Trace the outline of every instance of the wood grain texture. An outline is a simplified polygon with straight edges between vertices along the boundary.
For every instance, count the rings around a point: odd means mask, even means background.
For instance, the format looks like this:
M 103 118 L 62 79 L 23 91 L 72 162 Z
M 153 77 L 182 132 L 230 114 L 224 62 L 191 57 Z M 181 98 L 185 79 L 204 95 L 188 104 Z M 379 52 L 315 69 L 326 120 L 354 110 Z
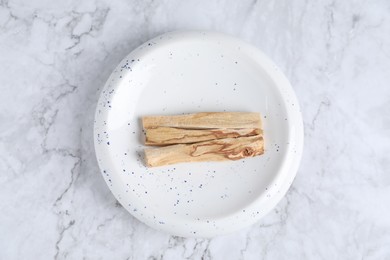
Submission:
M 201 113 L 189 114 L 185 115 L 163 116 L 147 116 L 142 118 L 142 121 L 144 129 L 160 127 L 172 127 L 186 129 L 209 129 L 218 128 L 227 129 L 250 128 L 254 129 L 255 128 L 262 129 L 260 113 L 242 112 L 203 112 Z
M 226 138 L 249 137 L 247 136 L 261 135 L 263 130 L 257 129 L 250 129 L 252 128 L 244 129 L 205 129 L 201 130 L 195 129 L 184 129 L 168 127 L 158 127 L 156 128 L 150 128 L 145 130 L 146 137 L 145 144 L 148 145 L 162 146 L 172 144 L 185 144 L 220 139 Z
M 234 138 L 230 138 L 208 141 L 191 144 L 180 144 L 167 146 L 165 147 L 145 149 L 145 158 L 147 166 L 151 167 L 167 165 L 178 163 L 189 162 L 216 161 L 237 160 L 248 157 L 253 157 L 264 153 L 264 144 L 263 137 L 259 135 L 255 135 L 257 136 Z

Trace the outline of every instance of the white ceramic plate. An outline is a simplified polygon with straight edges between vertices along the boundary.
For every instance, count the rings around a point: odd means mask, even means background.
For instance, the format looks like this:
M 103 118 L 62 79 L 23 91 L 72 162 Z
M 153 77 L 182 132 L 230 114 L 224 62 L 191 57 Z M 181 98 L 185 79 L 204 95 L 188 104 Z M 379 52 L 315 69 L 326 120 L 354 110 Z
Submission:
M 96 155 L 103 175 L 111 191 L 122 205 L 136 218 L 152 227 L 176 235 L 187 237 L 210 237 L 231 232 L 255 223 L 280 201 L 290 186 L 297 171 L 303 146 L 303 131 L 302 120 L 297 99 L 289 83 L 280 70 L 259 50 L 238 39 L 218 33 L 202 32 L 172 32 L 150 40 L 129 54 L 118 66 L 108 80 L 102 92 L 97 106 L 94 130 Z M 191 163 L 155 168 L 144 167 L 143 156 L 143 133 L 139 118 L 146 115 L 165 115 L 200 112 L 203 111 L 241 111 L 260 112 L 263 116 L 265 147 L 265 155 L 239 161 L 225 162 Z

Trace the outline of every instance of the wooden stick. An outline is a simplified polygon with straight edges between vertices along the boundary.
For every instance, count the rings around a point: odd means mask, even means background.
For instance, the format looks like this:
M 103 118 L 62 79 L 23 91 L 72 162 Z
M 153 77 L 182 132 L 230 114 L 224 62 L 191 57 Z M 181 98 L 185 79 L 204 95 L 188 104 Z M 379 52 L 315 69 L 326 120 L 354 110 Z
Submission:
M 257 136 L 235 138 L 231 138 L 215 140 L 191 144 L 180 144 L 157 148 L 145 149 L 145 156 L 146 164 L 151 167 L 167 165 L 178 163 L 189 162 L 215 161 L 238 160 L 247 157 L 251 157 L 263 154 L 264 152 L 264 144 L 262 136 L 256 135 Z
M 261 119 L 259 113 L 239 112 L 202 112 L 204 113 L 189 114 L 185 115 L 167 116 L 147 116 L 142 118 L 142 121 L 144 129 L 160 127 L 171 127 L 187 129 L 210 129 L 215 128 L 230 129 L 247 128 L 254 129 L 256 128 L 261 129 Z
M 158 127 L 156 128 L 152 128 L 146 129 L 146 136 L 145 145 L 151 145 L 160 146 L 172 144 L 178 144 L 193 143 L 212 140 L 218 139 L 229 138 L 245 137 L 257 135 L 262 134 L 262 131 L 259 129 L 210 129 L 199 130 L 189 129 L 184 129 L 168 127 Z

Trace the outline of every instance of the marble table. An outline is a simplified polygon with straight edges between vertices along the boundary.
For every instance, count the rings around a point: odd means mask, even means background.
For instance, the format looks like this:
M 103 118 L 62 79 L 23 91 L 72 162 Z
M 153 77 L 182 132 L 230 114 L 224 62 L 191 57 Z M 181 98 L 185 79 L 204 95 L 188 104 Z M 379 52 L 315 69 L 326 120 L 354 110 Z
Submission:
M 162 1 L 88 0 L 82 1 L 2 0 L 0 7 L 0 259 L 267 259 L 384 259 L 390 255 L 390 3 L 386 0 L 318 1 L 263 1 Z M 94 111 L 99 91 L 110 73 L 123 57 L 141 43 L 159 34 L 178 29 L 214 30 L 240 37 L 261 49 L 277 63 L 291 81 L 302 107 L 305 129 L 305 148 L 300 170 L 289 192 L 273 211 L 256 224 L 237 233 L 212 239 L 186 239 L 155 231 L 136 220 L 117 203 L 100 175 L 94 153 L 92 131 Z

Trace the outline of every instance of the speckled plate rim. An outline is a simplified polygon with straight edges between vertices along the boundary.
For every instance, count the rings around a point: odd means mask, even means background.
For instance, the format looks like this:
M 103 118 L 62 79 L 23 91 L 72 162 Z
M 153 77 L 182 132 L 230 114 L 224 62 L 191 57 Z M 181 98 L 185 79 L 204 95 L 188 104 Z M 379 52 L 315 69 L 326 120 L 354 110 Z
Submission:
M 288 80 L 277 66 L 264 54 L 258 49 L 249 44 L 231 36 L 225 34 L 214 32 L 184 31 L 176 31 L 161 35 L 150 40 L 141 45 L 125 57 L 119 64 L 114 71 L 120 69 L 121 65 L 123 61 L 141 57 L 149 52 L 150 49 L 145 48 L 149 42 L 157 42 L 162 39 L 166 38 L 179 40 L 188 37 L 196 37 L 200 34 L 206 34 L 212 37 L 220 37 L 225 41 L 235 42 L 244 48 L 248 48 L 254 55 L 252 58 L 260 65 L 272 80 L 279 90 L 283 100 L 287 100 L 295 106 L 287 106 L 286 112 L 289 119 L 289 132 L 288 132 L 290 143 L 288 147 L 287 155 L 281 163 L 274 182 L 279 184 L 279 190 L 272 195 L 270 199 L 264 200 L 264 196 L 259 197 L 246 207 L 247 211 L 256 210 L 260 202 L 262 205 L 262 209 L 255 217 L 246 219 L 246 222 L 236 222 L 234 214 L 218 220 L 220 225 L 227 227 L 222 230 L 208 230 L 195 222 L 189 224 L 201 231 L 196 233 L 197 234 L 173 230 L 167 226 L 157 224 L 134 214 L 131 214 L 142 222 L 158 230 L 164 231 L 171 234 L 186 237 L 212 237 L 229 233 L 249 226 L 255 223 L 272 210 L 280 201 L 285 196 L 295 177 L 301 160 L 303 147 L 303 122 L 299 104 L 296 96 Z M 95 152 L 102 175 L 104 176 L 102 164 L 102 160 L 110 160 L 107 152 L 98 145 L 96 137 L 94 138 Z M 98 113 L 98 106 L 96 109 L 94 125 L 94 136 L 96 136 L 97 129 L 106 118 Z M 111 191 L 118 201 L 131 213 L 130 209 L 126 204 L 122 203 L 122 199 L 118 195 L 117 187 L 111 186 L 107 179 L 104 178 Z M 113 74 L 111 74 L 101 92 L 109 87 Z M 117 178 L 114 182 L 121 182 L 120 177 L 112 175 L 111 179 Z M 103 97 L 101 94 L 98 103 L 102 102 Z

